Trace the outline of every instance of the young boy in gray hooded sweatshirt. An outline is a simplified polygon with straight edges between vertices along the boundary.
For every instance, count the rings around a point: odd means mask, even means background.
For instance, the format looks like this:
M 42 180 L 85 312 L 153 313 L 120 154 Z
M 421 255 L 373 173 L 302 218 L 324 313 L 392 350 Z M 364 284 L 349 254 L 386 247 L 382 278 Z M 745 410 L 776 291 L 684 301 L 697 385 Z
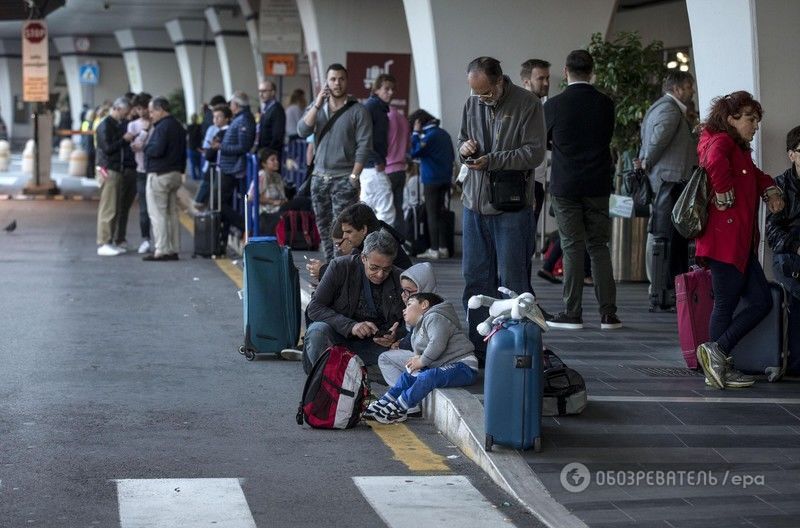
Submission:
M 434 388 L 468 386 L 476 381 L 479 362 L 474 354 L 474 347 L 463 330 L 453 306 L 436 294 L 420 292 L 410 296 L 404 314 L 405 322 L 413 327 L 411 342 L 414 354 L 406 364 L 406 371 L 395 384 L 381 398 L 369 405 L 364 417 L 374 419 L 381 423 L 398 423 L 406 420 L 409 408 L 416 407 Z

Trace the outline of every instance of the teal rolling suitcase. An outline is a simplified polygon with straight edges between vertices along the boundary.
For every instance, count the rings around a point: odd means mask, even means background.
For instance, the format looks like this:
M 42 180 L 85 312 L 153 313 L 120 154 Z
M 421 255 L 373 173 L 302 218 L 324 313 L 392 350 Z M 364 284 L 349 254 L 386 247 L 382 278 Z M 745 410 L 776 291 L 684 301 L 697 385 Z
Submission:
M 257 354 L 269 353 L 278 355 L 283 348 L 297 348 L 300 333 L 301 315 L 301 307 L 298 271 L 294 264 L 290 248 L 278 246 L 274 237 L 250 238 L 244 250 L 243 309 L 244 343 L 239 350 L 248 360 L 253 360 Z

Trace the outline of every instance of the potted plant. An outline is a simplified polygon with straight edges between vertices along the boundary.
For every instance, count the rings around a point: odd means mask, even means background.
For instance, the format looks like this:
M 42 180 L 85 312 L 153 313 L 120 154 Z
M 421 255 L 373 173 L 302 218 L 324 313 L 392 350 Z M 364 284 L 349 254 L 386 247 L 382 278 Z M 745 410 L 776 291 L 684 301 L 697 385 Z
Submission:
M 637 32 L 621 32 L 612 40 L 607 40 L 599 33 L 593 33 L 588 49 L 594 60 L 594 86 L 612 98 L 615 104 L 615 129 L 611 144 L 612 156 L 615 161 L 614 189 L 618 192 L 621 186 L 622 172 L 631 168 L 631 159 L 637 155 L 640 143 L 640 125 L 648 108 L 661 94 L 663 79 L 667 70 L 663 60 L 663 44 L 659 41 L 654 41 L 646 46 L 642 45 L 641 39 Z M 645 260 L 647 218 L 613 218 L 611 250 L 615 280 L 646 281 Z

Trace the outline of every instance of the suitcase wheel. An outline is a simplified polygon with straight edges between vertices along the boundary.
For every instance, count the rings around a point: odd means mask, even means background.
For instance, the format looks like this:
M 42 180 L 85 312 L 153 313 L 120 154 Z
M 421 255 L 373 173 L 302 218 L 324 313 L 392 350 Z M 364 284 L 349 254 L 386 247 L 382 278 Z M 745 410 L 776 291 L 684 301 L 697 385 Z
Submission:
M 250 349 L 246 349 L 244 353 L 245 358 L 249 361 L 253 361 L 255 358 L 255 353 L 254 351 Z
M 246 350 L 245 346 L 243 345 L 242 345 L 238 348 L 238 352 L 243 355 L 245 354 Z
M 493 444 L 493 436 L 489 434 L 486 434 L 485 439 L 485 449 L 487 452 L 491 452 Z
M 539 452 L 541 451 L 541 437 L 536 437 L 534 441 L 534 451 L 538 453 Z

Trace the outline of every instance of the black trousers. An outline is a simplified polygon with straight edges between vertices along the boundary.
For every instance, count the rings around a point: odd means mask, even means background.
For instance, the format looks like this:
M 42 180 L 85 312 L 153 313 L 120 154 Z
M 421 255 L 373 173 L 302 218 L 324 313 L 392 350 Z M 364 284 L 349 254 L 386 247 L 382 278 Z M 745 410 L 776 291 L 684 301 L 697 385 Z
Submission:
M 234 196 L 239 186 L 239 179 L 233 174 L 222 174 L 221 179 L 221 227 L 225 242 L 231 226 L 235 227 L 244 233 L 244 216 L 235 210 L 233 204 Z
M 432 249 L 447 248 L 447 242 L 444 230 L 440 229 L 441 223 L 441 219 L 445 212 L 444 205 L 446 196 L 450 189 L 450 183 L 443 184 L 424 184 L 424 194 L 426 209 L 426 216 L 428 227 L 430 245 Z
M 675 277 L 687 272 L 689 256 L 689 241 L 681 236 L 675 229 L 672 223 L 671 214 L 674 206 L 685 186 L 682 182 L 661 182 L 654 198 L 648 229 L 653 238 L 664 238 L 668 245 L 669 265 L 663 268 L 668 269 L 669 276 L 664 278 L 663 282 L 653 281 L 661 284 L 674 285 Z M 658 268 L 651 262 L 651 269 L 656 270 Z M 652 255 L 647 256 L 652 259 Z

